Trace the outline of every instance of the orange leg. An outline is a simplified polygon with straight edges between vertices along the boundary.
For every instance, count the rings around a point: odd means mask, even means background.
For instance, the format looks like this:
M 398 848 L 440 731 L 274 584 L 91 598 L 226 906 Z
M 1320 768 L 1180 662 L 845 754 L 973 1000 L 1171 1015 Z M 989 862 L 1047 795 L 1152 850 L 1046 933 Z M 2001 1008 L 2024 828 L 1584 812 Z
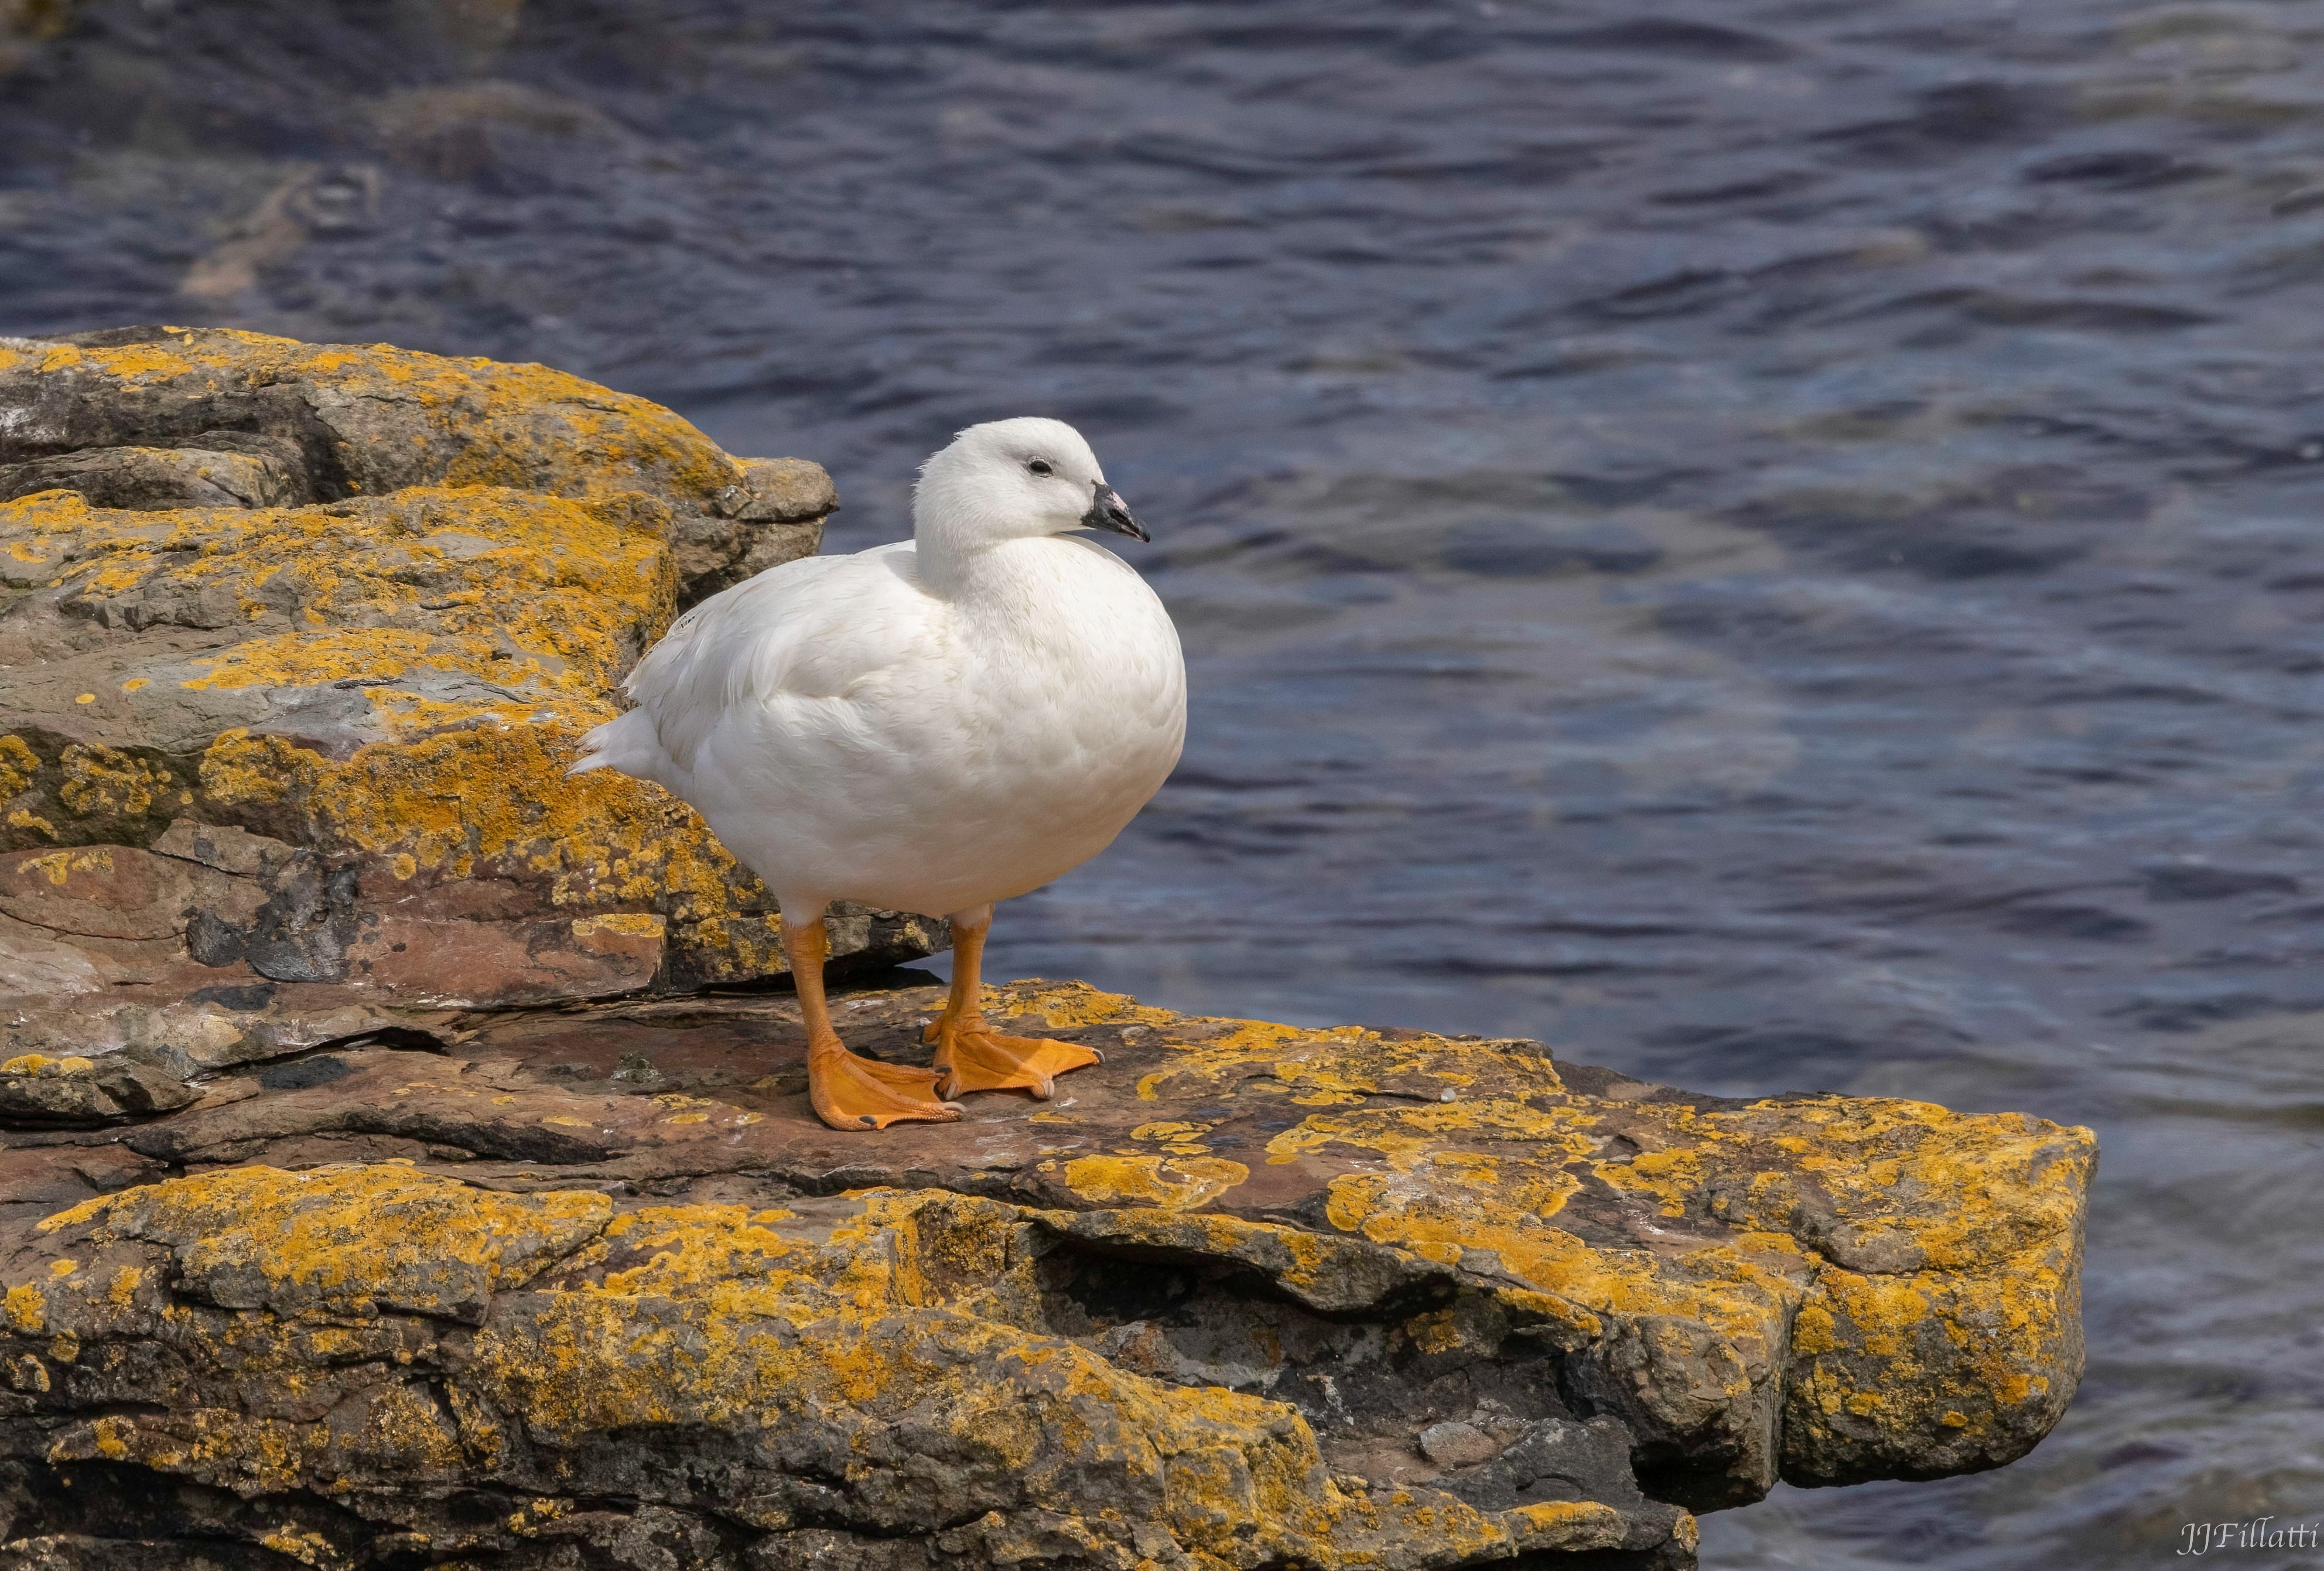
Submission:
M 782 925 L 782 937 L 808 1032 L 807 1062 L 810 1100 L 816 1113 L 827 1125 L 839 1130 L 883 1129 L 892 1123 L 907 1121 L 952 1122 L 960 1118 L 963 1111 L 935 1094 L 937 1071 L 872 1060 L 849 1053 L 831 1024 L 822 977 L 829 943 L 820 910 L 809 919 Z
M 1054 1095 L 1054 1077 L 1104 1061 L 1097 1050 L 1073 1043 L 1001 1035 L 992 1030 L 981 1013 L 981 958 L 991 919 L 991 907 L 951 917 L 954 961 L 950 997 L 941 1019 L 927 1030 L 924 1040 L 936 1042 L 937 1095 L 949 1097 L 974 1091 L 1021 1089 L 1044 1101 Z

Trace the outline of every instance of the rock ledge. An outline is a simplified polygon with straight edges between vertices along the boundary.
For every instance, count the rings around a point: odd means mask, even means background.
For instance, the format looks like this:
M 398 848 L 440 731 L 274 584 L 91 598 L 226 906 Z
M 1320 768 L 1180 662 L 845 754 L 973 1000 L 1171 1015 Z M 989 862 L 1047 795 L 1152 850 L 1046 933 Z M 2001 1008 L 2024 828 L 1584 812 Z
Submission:
M 768 892 L 666 792 L 606 772 L 566 779 L 578 735 L 618 712 L 615 684 L 682 605 L 753 572 L 813 551 L 835 498 L 828 476 L 805 459 L 733 458 L 671 411 L 547 368 L 203 329 L 136 327 L 47 340 L 0 340 L 0 1058 L 124 1049 L 178 1078 L 374 1029 L 427 1025 L 432 1012 L 669 991 L 781 974 L 778 917 Z M 947 941 L 941 921 L 850 910 L 835 928 L 834 953 L 872 967 L 927 955 Z
M 807 1116 L 795 1004 L 783 995 L 625 1003 L 451 1019 L 435 1035 L 337 1044 L 217 1076 L 191 1106 L 139 1112 L 115 1128 L 22 1131 L 0 1154 L 7 1382 L 0 1433 L 0 1566 L 130 1566 L 162 1549 L 218 1566 L 806 1567 L 904 1571 L 943 1566 L 1146 1568 L 1692 1566 L 1695 1511 L 1755 1501 L 1772 1484 L 1932 1476 L 2001 1465 L 2033 1446 L 2061 1413 L 2080 1372 L 2078 1283 L 2089 1132 L 1888 1099 L 1710 1099 L 1561 1061 L 1539 1045 L 1184 1017 L 1076 984 L 1019 984 L 988 995 L 991 1013 L 1105 1049 L 1055 1104 L 982 1095 L 959 1125 L 838 1135 Z M 915 1059 L 935 988 L 848 995 L 840 1014 L 859 1048 Z

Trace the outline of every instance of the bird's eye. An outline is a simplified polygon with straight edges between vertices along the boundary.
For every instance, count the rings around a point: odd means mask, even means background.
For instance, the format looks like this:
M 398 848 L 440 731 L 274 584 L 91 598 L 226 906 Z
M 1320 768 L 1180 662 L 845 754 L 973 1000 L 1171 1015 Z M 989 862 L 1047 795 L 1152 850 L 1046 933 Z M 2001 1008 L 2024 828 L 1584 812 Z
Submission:
M 1038 476 L 1047 477 L 1053 474 L 1053 468 L 1050 463 L 1045 459 L 1036 458 L 1028 461 L 1028 466 L 1029 472 Z

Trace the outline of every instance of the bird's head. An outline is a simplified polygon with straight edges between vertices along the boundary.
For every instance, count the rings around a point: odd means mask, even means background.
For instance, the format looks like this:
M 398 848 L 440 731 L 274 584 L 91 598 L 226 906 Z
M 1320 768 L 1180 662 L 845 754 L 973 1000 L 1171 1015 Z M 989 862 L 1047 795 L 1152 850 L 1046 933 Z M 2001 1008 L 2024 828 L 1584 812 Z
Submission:
M 1145 541 L 1150 538 L 1109 485 L 1087 441 L 1070 425 L 1049 418 L 1024 417 L 979 424 L 964 430 L 923 465 L 914 496 L 915 533 L 925 542 L 938 535 L 948 544 L 964 546 L 1087 529 L 1106 531 Z

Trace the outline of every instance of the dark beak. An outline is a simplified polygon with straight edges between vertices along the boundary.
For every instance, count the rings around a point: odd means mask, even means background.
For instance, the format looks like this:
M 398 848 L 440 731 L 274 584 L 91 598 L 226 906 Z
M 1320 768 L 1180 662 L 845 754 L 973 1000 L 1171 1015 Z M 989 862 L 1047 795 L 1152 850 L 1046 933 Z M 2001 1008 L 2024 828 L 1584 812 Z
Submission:
M 1150 542 L 1150 536 L 1136 519 L 1118 494 L 1102 483 L 1094 486 L 1093 504 L 1080 520 L 1081 527 L 1109 531 L 1130 537 L 1141 542 Z

